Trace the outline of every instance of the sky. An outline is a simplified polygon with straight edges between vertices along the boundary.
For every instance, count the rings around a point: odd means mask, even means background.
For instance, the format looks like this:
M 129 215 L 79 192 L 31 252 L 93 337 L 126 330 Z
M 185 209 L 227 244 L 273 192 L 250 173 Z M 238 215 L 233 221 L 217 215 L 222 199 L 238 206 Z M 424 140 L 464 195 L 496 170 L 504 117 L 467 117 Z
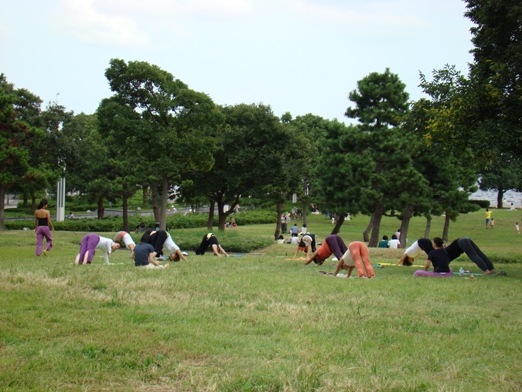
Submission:
M 413 101 L 425 96 L 419 86 L 419 72 L 431 77 L 433 71 L 443 68 L 446 64 L 453 65 L 465 75 L 472 60 L 471 21 L 464 16 L 465 2 L 460 0 L 137 0 L 10 0 L 2 2 L 0 18 L 0 72 L 17 88 L 25 88 L 43 99 L 42 109 L 54 101 L 75 113 L 94 114 L 101 100 L 112 95 L 104 74 L 112 58 L 134 61 L 144 61 L 158 66 L 182 81 L 192 89 L 207 94 L 218 105 L 269 104 L 277 117 L 289 112 L 294 117 L 311 113 L 330 120 L 350 121 L 343 115 L 351 104 L 347 95 L 357 88 L 357 82 L 372 72 L 382 73 L 388 68 L 400 78 Z

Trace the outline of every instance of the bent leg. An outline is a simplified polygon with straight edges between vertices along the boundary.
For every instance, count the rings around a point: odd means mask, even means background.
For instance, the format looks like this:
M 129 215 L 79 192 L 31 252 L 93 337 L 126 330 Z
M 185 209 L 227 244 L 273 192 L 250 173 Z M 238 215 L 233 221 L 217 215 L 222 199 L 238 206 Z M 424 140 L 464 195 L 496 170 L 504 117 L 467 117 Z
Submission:
M 47 226 L 43 226 L 43 234 L 46 240 L 46 245 L 44 249 L 44 252 L 49 251 L 52 249 L 53 245 L 51 232 L 49 227 Z
M 488 261 L 490 266 L 492 266 L 491 262 L 469 238 L 460 238 L 458 241 L 458 245 L 469 258 L 483 271 L 490 269 L 485 261 L 480 255 L 481 253 Z M 479 250 L 480 254 L 476 251 Z
M 332 252 L 338 260 L 341 259 L 344 254 L 348 249 L 342 238 L 337 235 L 331 235 L 327 237 L 326 237 L 325 241 Z
M 362 259 L 363 264 L 366 271 L 366 274 L 368 278 L 372 278 L 376 276 L 375 275 L 373 267 L 369 259 L 369 251 L 367 247 L 364 243 L 360 242 L 359 244 L 361 257 Z

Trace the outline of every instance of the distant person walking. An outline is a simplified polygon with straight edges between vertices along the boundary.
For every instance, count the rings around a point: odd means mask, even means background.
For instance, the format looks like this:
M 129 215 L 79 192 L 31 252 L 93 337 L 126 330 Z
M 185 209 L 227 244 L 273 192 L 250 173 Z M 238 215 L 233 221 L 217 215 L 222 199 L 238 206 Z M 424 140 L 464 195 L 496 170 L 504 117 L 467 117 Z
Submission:
M 520 234 L 520 231 L 519 222 L 516 222 L 515 225 L 515 227 L 517 234 Z
M 492 210 L 491 212 L 487 207 L 486 209 L 486 214 L 485 212 L 486 219 L 485 221 L 486 225 L 486 229 L 488 229 L 491 223 Z
M 36 238 L 36 256 L 40 256 L 42 253 L 42 248 L 44 238 L 46 241 L 45 247 L 43 251 L 44 256 L 47 256 L 47 251 L 51 250 L 53 246 L 52 239 L 51 230 L 54 231 L 54 228 L 51 219 L 49 211 L 47 209 L 48 204 L 48 200 L 44 198 L 40 202 L 34 214 L 34 219 Z

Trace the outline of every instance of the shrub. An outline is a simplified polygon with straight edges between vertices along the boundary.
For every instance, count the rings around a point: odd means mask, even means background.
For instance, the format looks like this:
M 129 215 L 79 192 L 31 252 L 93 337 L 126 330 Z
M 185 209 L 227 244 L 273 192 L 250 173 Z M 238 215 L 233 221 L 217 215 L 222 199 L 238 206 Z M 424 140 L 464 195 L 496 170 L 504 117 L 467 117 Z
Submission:
M 480 208 L 489 208 L 490 206 L 490 201 L 488 200 L 469 200 L 469 203 L 473 204 L 477 204 Z

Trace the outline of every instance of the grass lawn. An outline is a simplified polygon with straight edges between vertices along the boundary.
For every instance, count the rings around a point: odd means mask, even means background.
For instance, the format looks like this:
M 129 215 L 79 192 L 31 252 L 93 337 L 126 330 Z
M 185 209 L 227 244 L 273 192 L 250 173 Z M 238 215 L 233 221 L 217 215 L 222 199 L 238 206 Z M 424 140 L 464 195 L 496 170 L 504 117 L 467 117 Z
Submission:
M 294 246 L 273 244 L 256 252 L 227 258 L 189 255 L 190 263 L 173 263 L 167 270 L 143 270 L 134 268 L 127 251 L 116 250 L 107 266 L 98 254 L 90 267 L 73 265 L 83 233 L 54 232 L 54 248 L 47 257 L 34 257 L 35 238 L 32 230 L 0 232 L 0 391 L 432 391 L 522 391 L 522 236 L 515 233 L 514 222 L 522 222 L 520 211 L 494 210 L 495 229 L 484 229 L 484 211 L 461 216 L 450 226 L 450 240 L 469 235 L 507 276 L 441 279 L 412 277 L 415 267 L 387 267 L 376 269 L 376 279 L 346 279 L 323 276 L 318 271 L 335 269 L 332 260 L 319 267 L 292 260 Z M 221 242 L 273 235 L 274 225 L 243 226 L 217 235 Z M 360 239 L 369 218 L 358 216 L 343 226 L 341 236 L 348 242 Z M 308 228 L 322 240 L 333 227 L 323 216 L 311 216 Z M 396 261 L 403 251 L 371 248 L 371 263 Z M 409 232 L 410 243 L 424 235 L 424 219 L 415 218 Z M 204 230 L 172 231 L 174 239 L 182 246 L 184 239 L 202 235 Z M 381 233 L 390 236 L 399 227 L 396 218 L 385 218 Z M 479 273 L 476 266 L 464 257 L 452 262 L 453 269 L 463 267 Z M 433 220 L 431 236 L 441 235 L 442 217 Z

